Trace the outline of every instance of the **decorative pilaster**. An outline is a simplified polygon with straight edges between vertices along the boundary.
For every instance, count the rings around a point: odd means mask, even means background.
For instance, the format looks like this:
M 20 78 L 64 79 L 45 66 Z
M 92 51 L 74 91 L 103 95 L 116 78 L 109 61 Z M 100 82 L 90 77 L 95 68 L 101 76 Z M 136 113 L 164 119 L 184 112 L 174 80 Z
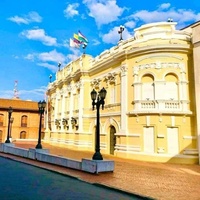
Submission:
M 121 73 L 121 132 L 125 133 L 127 129 L 127 114 L 126 116 L 127 108 L 127 98 L 128 100 L 127 92 L 128 94 L 127 87 L 127 72 L 128 68 L 126 64 L 125 64 L 120 67 Z
M 78 90 L 79 88 L 80 93 L 79 94 L 78 104 L 79 106 L 78 121 L 78 128 L 81 133 L 83 129 L 83 117 L 82 119 L 83 114 L 84 98 L 84 85 L 83 80 L 80 80 L 77 84 L 76 86 Z

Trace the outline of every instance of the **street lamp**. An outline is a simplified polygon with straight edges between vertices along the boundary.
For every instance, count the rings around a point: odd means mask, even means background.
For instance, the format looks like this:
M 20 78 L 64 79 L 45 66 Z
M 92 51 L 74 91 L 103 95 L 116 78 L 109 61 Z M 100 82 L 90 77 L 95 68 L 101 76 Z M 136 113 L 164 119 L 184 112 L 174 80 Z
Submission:
M 11 136 L 12 130 L 12 125 L 14 121 L 14 119 L 15 118 L 11 117 L 10 122 L 10 129 L 9 138 L 12 138 L 12 134 Z
M 50 83 L 51 83 L 52 75 L 50 73 L 49 78 Z
M 6 143 L 10 143 L 9 137 L 10 135 L 10 124 L 11 116 L 13 111 L 12 107 L 9 107 L 8 112 L 8 127 L 7 134 L 7 138 L 5 142 Z
M 39 101 L 38 104 L 39 111 L 40 117 L 39 129 L 38 144 L 36 145 L 36 149 L 42 149 L 41 140 L 41 133 L 42 119 L 42 115 L 44 114 L 45 106 L 46 108 L 46 103 L 43 99 L 43 101 Z
M 124 26 L 120 25 L 118 32 L 120 34 L 120 38 L 119 41 L 123 40 L 122 35 L 123 30 L 124 32 Z
M 58 71 L 60 71 L 61 63 L 60 61 L 58 64 Z
M 106 96 L 107 90 L 106 92 L 105 88 L 103 88 L 98 92 L 98 96 L 97 93 L 94 89 L 93 89 L 91 93 L 91 95 L 93 110 L 94 110 L 96 104 L 97 115 L 96 116 L 96 136 L 95 143 L 96 141 L 95 148 L 95 152 L 92 159 L 95 160 L 103 160 L 103 158 L 100 152 L 100 126 L 99 124 L 100 112 L 99 110 L 101 105 L 102 105 L 102 109 L 103 111 L 105 102 L 104 100 Z

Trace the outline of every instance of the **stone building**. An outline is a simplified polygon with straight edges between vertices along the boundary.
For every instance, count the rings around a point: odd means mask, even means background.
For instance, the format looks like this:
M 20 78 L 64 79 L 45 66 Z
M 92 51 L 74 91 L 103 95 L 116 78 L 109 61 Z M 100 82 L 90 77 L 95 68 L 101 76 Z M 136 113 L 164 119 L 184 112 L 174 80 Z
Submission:
M 56 74 L 56 80 L 48 85 L 48 89 L 47 94 L 48 98 L 47 121 L 45 135 L 45 139 L 53 144 L 60 145 L 64 145 L 70 148 L 75 149 L 94 151 L 95 145 L 96 110 L 92 111 L 92 101 L 89 93 L 94 89 L 99 90 L 104 87 L 107 91 L 104 109 L 100 111 L 101 115 L 100 122 L 100 144 L 102 153 L 139 160 L 165 162 L 192 163 L 198 163 L 198 144 L 200 132 L 200 121 L 197 115 L 200 111 L 197 105 L 200 103 L 199 91 L 199 79 L 200 71 L 198 68 L 200 61 L 200 57 L 198 53 L 199 43 L 199 32 L 200 26 L 198 22 L 181 30 L 176 30 L 176 22 L 159 22 L 144 25 L 134 30 L 134 36 L 127 40 L 120 41 L 117 46 L 103 52 L 95 58 L 89 55 L 83 55 L 76 60 L 68 64 Z
M 20 139 L 25 141 L 32 140 L 37 140 L 38 138 L 39 125 L 38 102 L 19 100 L 21 99 L 0 99 L 0 142 L 4 143 L 7 137 L 8 133 L 8 111 L 9 107 L 12 107 L 13 111 L 11 117 L 11 121 L 9 134 L 11 138 L 11 142 L 13 142 Z M 43 127 L 43 136 L 44 134 L 44 126 Z M 44 121 L 43 124 L 44 125 Z

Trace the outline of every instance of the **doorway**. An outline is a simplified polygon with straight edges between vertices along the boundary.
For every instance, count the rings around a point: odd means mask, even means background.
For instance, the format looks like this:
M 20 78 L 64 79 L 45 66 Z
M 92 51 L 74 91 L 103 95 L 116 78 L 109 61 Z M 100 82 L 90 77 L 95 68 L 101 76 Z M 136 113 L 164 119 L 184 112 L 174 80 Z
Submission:
M 178 132 L 178 128 L 174 127 L 168 127 L 167 130 L 167 141 L 168 153 L 171 154 L 179 154 L 179 139 Z
M 115 149 L 114 150 L 116 143 L 116 135 L 115 137 L 116 130 L 114 126 L 110 126 L 110 154 L 113 155 L 114 155 L 114 151 Z
M 154 127 L 145 127 L 143 128 L 144 132 L 144 152 L 147 153 L 154 153 L 155 151 L 154 131 Z

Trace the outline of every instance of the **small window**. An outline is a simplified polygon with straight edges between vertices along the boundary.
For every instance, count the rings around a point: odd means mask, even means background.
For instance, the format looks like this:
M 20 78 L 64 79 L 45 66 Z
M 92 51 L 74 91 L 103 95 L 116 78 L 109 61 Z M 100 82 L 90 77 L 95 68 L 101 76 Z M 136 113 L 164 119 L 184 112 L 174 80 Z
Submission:
M 27 119 L 28 117 L 24 115 L 24 116 L 21 117 L 21 127 L 27 127 Z
M 20 131 L 20 139 L 26 139 L 26 131 L 22 131 L 21 133 Z

